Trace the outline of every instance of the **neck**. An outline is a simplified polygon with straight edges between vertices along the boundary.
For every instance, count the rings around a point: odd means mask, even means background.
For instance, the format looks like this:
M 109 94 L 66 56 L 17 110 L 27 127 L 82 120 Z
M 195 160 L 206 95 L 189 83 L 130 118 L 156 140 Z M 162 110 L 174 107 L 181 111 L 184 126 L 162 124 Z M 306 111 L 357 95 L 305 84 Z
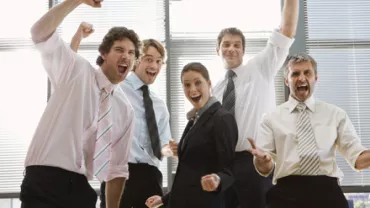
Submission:
M 291 97 L 299 102 L 303 102 L 302 103 L 309 99 L 311 96 L 311 95 L 303 99 L 299 99 L 299 98 L 291 94 L 290 95 Z

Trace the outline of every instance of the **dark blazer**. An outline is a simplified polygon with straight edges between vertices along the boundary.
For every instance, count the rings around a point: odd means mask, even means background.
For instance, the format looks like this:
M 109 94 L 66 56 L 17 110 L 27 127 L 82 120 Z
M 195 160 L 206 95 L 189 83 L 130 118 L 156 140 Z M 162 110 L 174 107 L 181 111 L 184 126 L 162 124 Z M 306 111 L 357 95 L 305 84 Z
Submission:
M 222 107 L 219 101 L 212 105 L 202 114 L 197 122 L 193 125 L 193 120 L 189 121 L 185 129 L 178 147 L 178 156 L 179 160 L 177 170 L 171 192 L 164 196 L 162 200 L 166 207 L 175 208 L 219 208 L 224 207 L 224 191 L 233 185 L 234 179 L 231 171 L 235 153 L 235 149 L 238 137 L 238 131 L 236 122 L 234 116 Z M 217 191 L 211 192 L 207 192 L 202 189 L 201 182 L 201 177 L 215 172 L 221 179 L 221 183 Z

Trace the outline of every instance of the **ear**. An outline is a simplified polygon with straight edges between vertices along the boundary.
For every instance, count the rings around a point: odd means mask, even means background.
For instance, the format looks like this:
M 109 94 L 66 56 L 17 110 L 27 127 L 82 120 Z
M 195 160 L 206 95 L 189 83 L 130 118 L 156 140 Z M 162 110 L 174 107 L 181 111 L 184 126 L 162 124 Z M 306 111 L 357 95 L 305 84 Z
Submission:
M 104 53 L 100 53 L 100 55 L 105 62 L 106 60 L 107 57 L 105 56 L 108 54 Z
M 220 56 L 220 48 L 218 47 L 217 46 L 216 51 L 217 55 Z
M 284 81 L 285 81 L 285 85 L 288 87 L 289 87 L 289 82 L 287 78 L 285 78 Z
M 316 83 L 318 79 L 318 75 L 316 73 L 315 77 L 315 81 Z

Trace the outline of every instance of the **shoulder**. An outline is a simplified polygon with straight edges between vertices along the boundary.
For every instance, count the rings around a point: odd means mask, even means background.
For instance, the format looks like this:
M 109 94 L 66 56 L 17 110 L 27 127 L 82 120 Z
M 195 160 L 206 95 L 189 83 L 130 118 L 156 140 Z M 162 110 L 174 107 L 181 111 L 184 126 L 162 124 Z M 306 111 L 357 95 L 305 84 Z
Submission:
M 347 115 L 346 111 L 338 106 L 326 102 L 321 100 L 316 100 L 315 103 L 315 105 L 319 113 L 323 113 L 344 117 L 348 116 Z

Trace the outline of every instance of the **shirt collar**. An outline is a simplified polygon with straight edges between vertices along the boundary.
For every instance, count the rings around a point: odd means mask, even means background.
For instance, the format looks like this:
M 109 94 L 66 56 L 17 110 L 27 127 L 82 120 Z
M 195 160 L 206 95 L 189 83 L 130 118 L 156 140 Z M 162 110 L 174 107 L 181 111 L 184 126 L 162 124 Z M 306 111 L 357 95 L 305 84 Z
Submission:
M 144 85 L 146 84 L 137 76 L 135 72 L 131 72 L 131 74 L 126 78 L 132 86 L 134 90 L 138 90 Z M 148 89 L 150 89 L 150 85 L 148 85 Z
M 95 72 L 96 76 L 97 84 L 100 90 L 106 90 L 107 94 L 109 92 L 113 92 L 116 88 L 118 86 L 117 84 L 113 84 L 111 83 L 103 72 L 101 68 L 98 68 Z
M 190 120 L 194 119 L 196 115 L 199 117 L 206 111 L 207 111 L 209 107 L 213 105 L 213 104 L 217 102 L 217 99 L 215 97 L 211 97 L 204 106 L 197 111 L 195 108 L 191 109 L 187 114 L 188 121 L 189 120 Z
M 225 69 L 224 74 L 225 72 L 225 76 L 223 76 L 227 78 L 227 70 L 233 70 L 235 72 L 236 76 L 236 77 L 240 77 L 242 72 L 243 64 L 243 63 L 238 66 L 238 67 L 231 69 Z
M 300 103 L 296 99 L 291 96 L 289 96 L 289 101 L 288 99 L 287 106 L 288 108 L 290 113 L 291 113 L 295 110 L 296 106 Z M 315 100 L 313 96 L 311 94 L 311 97 L 304 101 L 304 102 L 309 110 L 313 112 L 315 112 Z

